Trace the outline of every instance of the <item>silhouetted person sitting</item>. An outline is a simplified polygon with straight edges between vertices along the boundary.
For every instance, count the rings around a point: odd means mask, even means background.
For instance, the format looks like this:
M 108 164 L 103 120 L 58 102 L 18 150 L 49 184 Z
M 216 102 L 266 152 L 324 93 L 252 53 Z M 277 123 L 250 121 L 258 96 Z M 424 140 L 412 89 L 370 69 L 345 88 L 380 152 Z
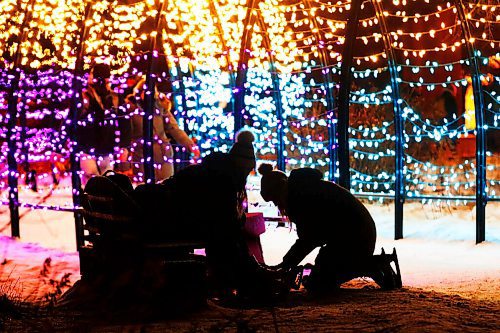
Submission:
M 217 152 L 206 156 L 201 164 L 191 165 L 181 170 L 172 177 L 164 181 L 161 185 L 169 192 L 168 201 L 163 205 L 156 206 L 157 210 L 163 208 L 168 209 L 160 212 L 164 217 L 159 220 L 165 222 L 166 226 L 170 225 L 180 234 L 188 235 L 194 239 L 206 241 L 206 253 L 210 279 L 214 288 L 223 293 L 230 293 L 234 290 L 243 295 L 250 293 L 253 287 L 264 287 L 259 281 L 259 266 L 249 254 L 242 230 L 245 221 L 246 201 L 246 192 L 245 188 L 247 175 L 255 168 L 255 157 L 252 143 L 254 139 L 252 133 L 244 131 L 239 134 L 235 143 L 228 154 Z M 146 204 L 153 201 L 138 199 Z M 165 190 L 154 190 L 157 194 Z M 147 190 L 147 195 L 154 192 Z M 165 230 L 166 237 L 170 230 Z
M 298 239 L 275 269 L 287 271 L 296 267 L 315 247 L 321 247 L 310 275 L 306 287 L 312 291 L 328 290 L 339 286 L 343 283 L 361 275 L 372 274 L 377 283 L 381 281 L 376 263 L 372 261 L 376 238 L 376 231 L 375 224 L 370 214 L 363 204 L 348 191 L 335 183 L 322 180 L 322 173 L 316 169 L 306 168 L 293 170 L 288 178 L 282 171 L 273 171 L 271 164 L 262 164 L 258 170 L 262 174 L 261 185 L 261 194 L 265 201 L 272 201 L 288 219 L 296 224 Z

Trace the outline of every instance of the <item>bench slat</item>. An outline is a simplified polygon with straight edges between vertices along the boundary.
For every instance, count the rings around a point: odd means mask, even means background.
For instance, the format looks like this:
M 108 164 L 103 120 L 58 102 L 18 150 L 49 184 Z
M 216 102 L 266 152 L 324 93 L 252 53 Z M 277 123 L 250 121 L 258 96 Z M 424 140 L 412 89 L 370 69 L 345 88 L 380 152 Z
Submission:
M 109 203 L 114 201 L 114 198 L 109 196 L 95 195 L 94 195 L 86 193 L 85 194 L 88 200 L 92 202 L 92 201 L 97 202 Z
M 205 248 L 205 244 L 200 242 L 190 242 L 170 241 L 172 242 L 152 243 L 146 243 L 145 242 L 144 247 L 148 249 L 160 249 L 179 248 Z
M 130 222 L 134 221 L 134 218 L 128 217 L 127 216 L 115 215 L 111 214 L 92 211 L 91 211 L 84 209 L 83 213 L 85 218 L 85 216 L 87 216 L 93 218 L 101 219 L 103 220 L 115 222 Z

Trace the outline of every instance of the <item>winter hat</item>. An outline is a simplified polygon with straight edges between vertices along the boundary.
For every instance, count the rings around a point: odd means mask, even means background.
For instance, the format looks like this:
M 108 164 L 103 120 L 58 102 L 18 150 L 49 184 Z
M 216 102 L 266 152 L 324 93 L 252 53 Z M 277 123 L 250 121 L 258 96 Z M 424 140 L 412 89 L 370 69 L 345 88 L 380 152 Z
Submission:
M 236 165 L 250 171 L 251 169 L 255 168 L 256 164 L 254 149 L 252 144 L 255 138 L 252 132 L 248 131 L 242 131 L 237 134 L 235 144 L 230 148 L 229 155 Z
M 285 182 L 286 184 L 287 177 L 285 173 L 281 171 L 277 170 L 273 170 L 273 165 L 266 163 L 264 163 L 259 166 L 258 171 L 262 176 L 261 181 L 261 195 L 265 201 L 271 201 L 272 197 L 276 197 L 277 191 L 281 191 Z

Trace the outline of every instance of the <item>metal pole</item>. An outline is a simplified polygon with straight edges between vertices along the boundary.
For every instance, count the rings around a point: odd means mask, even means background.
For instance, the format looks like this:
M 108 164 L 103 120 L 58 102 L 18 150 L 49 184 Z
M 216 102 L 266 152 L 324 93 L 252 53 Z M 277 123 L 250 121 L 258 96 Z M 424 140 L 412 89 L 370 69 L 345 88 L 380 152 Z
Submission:
M 273 87 L 273 94 L 276 105 L 277 131 L 278 146 L 277 149 L 277 168 L 282 171 L 286 171 L 286 161 L 284 155 L 285 150 L 284 137 L 284 132 L 285 120 L 283 116 L 283 109 L 282 104 L 280 87 L 279 80 L 280 80 L 275 66 L 275 60 L 272 49 L 268 34 L 266 33 L 265 24 L 261 16 L 257 12 L 258 21 L 257 21 L 260 26 L 261 30 L 264 34 L 263 43 L 265 47 L 268 51 L 270 63 L 271 76 Z
M 403 209 L 405 199 L 404 176 L 404 121 L 401 106 L 401 100 L 398 81 L 398 72 L 396 64 L 395 57 L 385 19 L 381 2 L 375 0 L 371 0 L 376 11 L 383 38 L 385 50 L 388 57 L 388 66 L 390 74 L 392 93 L 392 97 L 394 113 L 395 133 L 395 203 L 395 239 L 403 239 Z
M 321 38 L 320 31 L 317 20 L 312 20 L 316 29 L 315 36 L 317 41 L 321 64 L 323 69 L 322 72 L 325 78 L 324 87 L 326 96 L 329 139 L 328 140 L 328 149 L 330 162 L 329 167 L 329 180 L 339 182 L 336 178 L 337 168 L 337 162 L 336 137 L 337 131 L 334 111 L 335 105 L 335 100 L 333 92 L 334 86 L 334 82 L 331 71 L 328 67 L 328 58 L 324 43 Z M 312 7 L 310 1 L 306 0 L 306 4 L 310 9 Z
M 358 30 L 359 17 L 362 1 L 360 0 L 353 0 L 352 2 L 346 29 L 344 48 L 342 54 L 341 73 L 338 102 L 338 146 L 339 174 L 339 185 L 349 190 L 350 188 L 350 174 L 349 151 L 349 137 L 348 133 L 349 125 L 349 107 L 350 87 L 352 78 L 351 69 L 353 54 L 353 48 L 356 38 Z
M 145 183 L 155 183 L 154 161 L 153 140 L 153 122 L 155 98 L 156 76 L 157 74 L 152 71 L 157 70 L 157 62 L 158 52 L 156 49 L 156 35 L 153 33 L 150 39 L 151 44 L 149 53 L 147 55 L 148 64 L 145 83 L 146 87 L 144 98 L 143 135 L 143 159 Z M 155 21 L 154 31 L 158 32 L 160 20 L 163 10 L 165 2 L 161 2 Z
M 8 101 L 8 117 L 9 115 L 7 136 L 8 146 L 7 159 L 9 172 L 8 174 L 9 196 L 9 205 L 11 220 L 11 233 L 12 237 L 20 238 L 20 231 L 19 222 L 20 218 L 19 214 L 18 181 L 19 174 L 16 160 L 17 146 L 16 141 L 17 132 L 16 128 L 17 120 L 17 102 L 18 98 L 17 91 L 19 87 L 19 69 L 14 67 L 13 77 L 11 80 Z M 18 48 L 20 47 L 18 43 Z
M 31 19 L 31 10 L 28 10 L 33 7 L 34 0 L 32 0 L 26 7 L 24 12 L 25 16 L 22 24 L 20 28 L 20 34 L 13 60 L 12 69 L 12 76 L 8 93 L 8 110 L 7 139 L 8 150 L 7 155 L 8 171 L 9 201 L 9 205 L 11 220 L 11 235 L 16 238 L 20 238 L 20 225 L 18 187 L 18 179 L 19 175 L 16 157 L 17 153 L 17 130 L 16 130 L 18 107 L 18 95 L 20 76 L 20 70 L 19 65 L 21 57 L 21 44 L 26 34 L 27 24 Z
M 83 27 L 80 34 L 80 38 L 77 45 L 76 54 L 75 67 L 73 72 L 72 85 L 72 93 L 69 116 L 70 122 L 70 159 L 71 171 L 72 191 L 73 207 L 78 208 L 81 206 L 81 196 L 82 192 L 81 181 L 79 174 L 80 168 L 80 161 L 77 154 L 79 150 L 79 145 L 76 139 L 77 124 L 79 111 L 82 105 L 82 91 L 83 69 L 84 45 L 88 32 L 88 28 L 85 23 L 90 17 L 92 12 L 90 3 L 86 6 L 82 22 Z M 74 214 L 77 248 L 78 249 L 84 245 L 83 232 L 83 216 L 79 209 L 74 209 Z
M 330 164 L 329 165 L 329 180 L 334 181 L 338 183 L 339 181 L 337 176 L 338 172 L 337 161 L 338 163 L 338 153 L 337 146 L 338 148 L 337 129 L 337 119 L 335 115 L 335 99 L 333 95 L 333 80 L 327 79 L 328 91 L 327 103 L 328 131 L 329 135 L 328 142 L 328 148 Z M 326 76 L 330 76 L 330 68 L 325 68 L 328 72 Z
M 177 70 L 178 76 L 175 78 L 179 80 L 181 101 L 181 104 L 183 112 L 183 118 L 185 115 L 187 119 L 187 112 L 188 106 L 187 108 L 186 92 L 186 88 L 184 82 L 184 76 L 181 71 L 181 68 L 180 63 L 177 67 Z M 180 153 L 182 154 L 178 154 L 179 158 L 183 159 L 187 158 L 188 154 L 184 153 Z M 175 173 L 176 172 L 181 168 L 185 166 L 184 164 L 179 167 L 176 165 L 174 165 L 175 169 Z M 185 128 L 186 133 L 190 134 L 188 129 L 187 131 Z M 184 123 L 186 123 L 185 120 Z
M 221 19 L 218 13 L 217 9 L 215 5 L 215 1 L 209 1 L 209 6 L 211 14 L 215 19 L 215 25 L 219 33 L 223 52 L 227 62 L 230 87 L 232 90 L 235 86 L 235 79 L 231 61 L 229 54 L 230 49 L 228 47 L 223 35 L 224 31 L 221 23 Z M 234 96 L 231 96 L 231 101 L 230 99 L 229 106 L 230 111 L 234 116 L 235 107 L 235 103 Z
M 483 110 L 484 110 L 484 98 L 482 88 L 480 71 L 476 51 L 471 41 L 471 33 L 469 23 L 465 11 L 465 6 L 462 0 L 454 0 L 465 41 L 471 73 L 475 109 L 476 131 L 476 222 L 476 243 L 482 243 L 485 239 L 485 221 L 486 215 L 485 208 L 487 203 L 486 180 L 486 157 L 485 126 Z
M 177 65 L 174 64 L 173 67 L 175 67 L 177 75 L 173 75 L 172 71 L 168 68 L 166 68 L 167 78 L 170 81 L 172 89 L 171 93 L 172 95 L 172 112 L 175 117 L 175 110 L 182 108 L 183 112 L 179 114 L 176 118 L 181 117 L 186 125 L 187 112 L 187 106 L 185 92 L 185 87 L 183 78 L 184 76 L 181 71 L 180 62 L 177 62 Z M 189 156 L 188 152 L 182 151 L 178 152 L 174 150 L 174 162 L 178 159 L 182 162 L 178 163 L 173 163 L 174 169 L 174 173 L 176 173 L 190 163 L 185 161 L 188 160 Z M 191 135 L 191 131 L 185 125 L 183 129 L 188 135 Z M 174 81 L 179 81 L 179 89 L 176 89 Z M 181 96 L 181 106 L 177 102 L 177 96 Z M 168 67 L 168 59 L 165 54 L 165 59 Z
M 22 167 L 25 173 L 25 180 L 27 184 L 31 176 L 30 174 L 29 155 L 29 148 L 26 141 L 27 135 L 27 110 L 26 105 L 22 105 L 21 109 L 19 111 L 19 125 L 21 133 L 20 134 L 21 154 L 20 159 L 21 157 Z M 30 184 L 34 187 L 31 187 L 32 190 L 36 191 L 36 179 L 34 179 L 34 184 Z
M 234 103 L 234 133 L 238 132 L 244 125 L 244 120 L 243 115 L 245 108 L 245 104 L 244 100 L 245 94 L 245 85 L 247 77 L 248 63 L 248 54 L 247 49 L 251 40 L 253 30 L 250 26 L 254 24 L 254 15 L 253 11 L 259 0 L 247 0 L 247 10 L 243 25 L 243 30 L 237 71 L 233 93 Z

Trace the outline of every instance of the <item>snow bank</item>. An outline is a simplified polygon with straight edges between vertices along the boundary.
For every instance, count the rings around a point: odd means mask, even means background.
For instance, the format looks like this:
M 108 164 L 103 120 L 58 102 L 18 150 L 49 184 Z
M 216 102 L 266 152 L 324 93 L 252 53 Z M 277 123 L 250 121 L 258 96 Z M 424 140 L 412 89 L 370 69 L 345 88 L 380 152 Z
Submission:
M 487 242 L 475 246 L 475 217 L 474 208 L 469 206 L 449 207 L 411 202 L 405 205 L 404 240 L 393 241 L 394 227 L 394 213 L 392 205 L 368 204 L 368 208 L 376 221 L 378 237 L 377 253 L 383 245 L 389 252 L 396 246 L 398 253 L 405 285 L 459 294 L 471 298 L 487 299 L 500 301 L 500 203 L 489 203 L 487 210 Z M 26 291 L 35 290 L 40 283 L 40 271 L 46 258 L 51 258 L 50 277 L 56 279 L 66 273 L 71 273 L 73 281 L 79 277 L 78 257 L 75 252 L 76 246 L 73 213 L 21 209 L 21 241 L 9 239 L 10 229 L 7 225 L 9 218 L 7 207 L 0 207 L 2 211 L 0 218 L 0 235 L 0 254 L 0 280 L 17 279 L 24 284 Z M 261 236 L 266 264 L 277 264 L 297 237 L 295 231 L 288 227 L 277 228 L 275 224 L 268 224 L 266 233 Z M 263 210 L 268 215 L 277 216 L 275 208 L 258 201 L 258 192 L 250 190 L 250 202 L 257 202 L 258 206 L 250 205 L 250 211 Z M 51 204 L 60 204 L 71 201 L 68 190 L 59 189 L 46 201 Z M 314 261 L 316 250 L 305 259 L 310 262 Z M 36 194 L 30 194 L 30 200 L 37 200 Z M 28 194 L 21 193 L 22 197 Z

